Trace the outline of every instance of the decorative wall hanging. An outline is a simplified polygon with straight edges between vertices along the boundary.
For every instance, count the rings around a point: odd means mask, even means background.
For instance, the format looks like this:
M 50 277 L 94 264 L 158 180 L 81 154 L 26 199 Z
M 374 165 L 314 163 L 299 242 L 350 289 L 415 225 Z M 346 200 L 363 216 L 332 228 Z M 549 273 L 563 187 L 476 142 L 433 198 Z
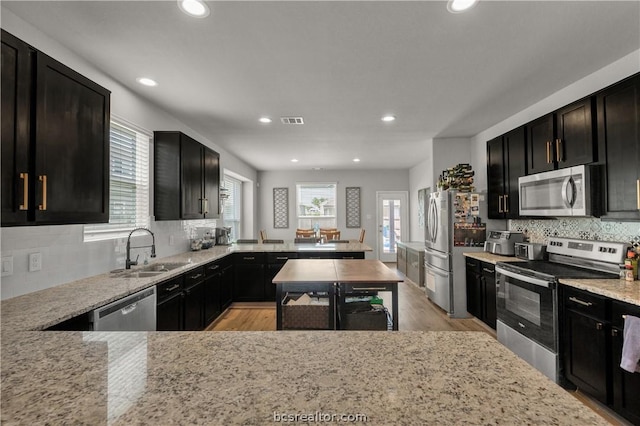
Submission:
M 423 229 L 425 226 L 425 207 L 426 199 L 430 192 L 430 188 L 423 188 L 418 191 L 418 212 L 419 228 Z
M 360 215 L 360 187 L 346 187 L 346 228 L 361 228 Z
M 288 188 L 284 187 L 285 188 L 273 188 L 273 202 L 274 224 L 274 228 L 289 228 L 288 215 Z

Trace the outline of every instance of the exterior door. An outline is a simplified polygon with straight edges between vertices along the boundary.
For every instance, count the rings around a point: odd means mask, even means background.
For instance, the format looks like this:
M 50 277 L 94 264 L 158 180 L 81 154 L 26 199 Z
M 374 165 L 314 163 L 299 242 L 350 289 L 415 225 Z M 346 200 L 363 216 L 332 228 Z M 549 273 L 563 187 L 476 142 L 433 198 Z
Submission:
M 409 241 L 408 226 L 408 193 L 405 191 L 385 191 L 381 192 L 377 192 L 377 247 L 378 259 L 384 262 L 397 262 L 397 241 Z

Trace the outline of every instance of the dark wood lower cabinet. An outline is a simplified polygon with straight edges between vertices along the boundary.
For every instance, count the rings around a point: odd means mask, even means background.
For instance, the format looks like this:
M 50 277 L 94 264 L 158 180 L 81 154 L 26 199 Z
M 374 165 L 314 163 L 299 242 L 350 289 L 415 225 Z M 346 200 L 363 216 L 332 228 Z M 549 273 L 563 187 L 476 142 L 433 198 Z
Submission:
M 233 264 L 231 263 L 223 266 L 223 269 L 221 275 L 221 281 L 220 298 L 221 312 L 228 308 L 231 304 L 233 300 L 234 269 Z
M 183 296 L 181 291 L 180 293 L 157 304 L 157 312 L 156 323 L 158 331 L 179 331 L 183 330 Z
M 612 394 L 612 405 L 615 411 L 631 422 L 636 425 L 640 425 L 640 373 L 631 373 L 620 368 L 620 364 L 622 355 L 624 323 L 623 315 L 632 315 L 640 318 L 640 307 L 631 305 L 624 303 L 613 301 L 612 305 L 611 350 Z
M 265 257 L 264 253 L 236 253 L 234 265 L 234 292 L 233 297 L 234 301 L 265 301 L 264 286 Z
M 205 285 L 204 280 L 184 290 L 184 330 L 195 331 L 202 330 L 204 327 L 204 303 Z
M 466 280 L 467 302 L 467 312 L 481 320 L 494 329 L 496 329 L 497 313 L 496 298 L 495 269 L 494 265 L 471 258 L 466 258 Z

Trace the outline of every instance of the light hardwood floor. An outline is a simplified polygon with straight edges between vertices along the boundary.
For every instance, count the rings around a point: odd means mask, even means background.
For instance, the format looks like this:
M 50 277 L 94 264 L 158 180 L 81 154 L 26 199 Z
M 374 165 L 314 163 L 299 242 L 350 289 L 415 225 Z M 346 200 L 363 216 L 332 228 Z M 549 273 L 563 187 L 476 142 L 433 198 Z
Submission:
M 397 271 L 394 263 L 386 265 L 396 271 L 405 281 L 398 284 L 399 322 L 399 331 L 483 331 L 495 337 L 495 332 L 477 319 L 450 319 L 444 311 L 427 299 L 424 290 Z M 276 329 L 275 303 L 261 302 L 257 303 L 234 303 L 212 324 L 206 329 L 209 331 L 268 331 Z

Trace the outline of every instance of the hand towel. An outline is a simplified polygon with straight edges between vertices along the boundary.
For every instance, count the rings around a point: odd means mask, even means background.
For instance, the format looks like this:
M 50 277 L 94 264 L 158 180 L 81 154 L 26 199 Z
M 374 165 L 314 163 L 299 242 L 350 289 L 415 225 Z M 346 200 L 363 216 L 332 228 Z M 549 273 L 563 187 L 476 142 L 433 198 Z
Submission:
M 632 373 L 635 372 L 640 372 L 640 367 L 638 363 L 640 362 L 640 318 L 635 317 L 630 315 L 626 315 L 624 330 L 622 357 L 620 367 L 625 370 Z

